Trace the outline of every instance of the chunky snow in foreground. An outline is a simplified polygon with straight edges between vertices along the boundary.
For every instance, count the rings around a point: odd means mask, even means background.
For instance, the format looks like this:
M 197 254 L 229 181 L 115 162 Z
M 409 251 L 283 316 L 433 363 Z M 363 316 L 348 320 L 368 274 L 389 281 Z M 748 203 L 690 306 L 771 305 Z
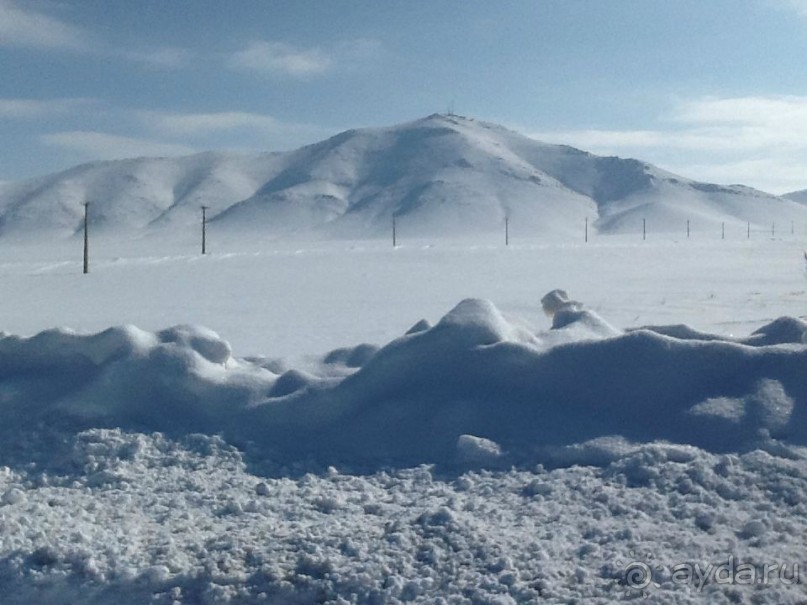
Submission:
M 209 329 L 181 326 L 155 332 L 120 326 L 90 336 L 54 329 L 29 338 L 0 338 L 0 539 L 0 575 L 6 603 L 294 603 L 443 602 L 447 603 L 600 602 L 647 596 L 660 603 L 800 603 L 807 598 L 801 579 L 807 481 L 807 322 L 782 316 L 741 339 L 705 334 L 683 325 L 621 330 L 560 290 L 543 297 L 553 328 L 534 332 L 484 299 L 464 299 L 433 325 L 424 320 L 382 347 L 363 345 L 334 350 L 301 371 L 274 360 L 236 357 L 227 343 Z

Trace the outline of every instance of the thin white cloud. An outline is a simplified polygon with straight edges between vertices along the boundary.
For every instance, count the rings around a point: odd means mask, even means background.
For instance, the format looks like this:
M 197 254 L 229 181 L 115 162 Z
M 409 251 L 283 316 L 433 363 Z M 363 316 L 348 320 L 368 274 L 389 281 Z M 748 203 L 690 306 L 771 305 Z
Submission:
M 780 194 L 807 189 L 807 178 L 805 178 L 805 163 L 803 159 L 777 156 L 722 162 L 704 162 L 702 157 L 694 162 L 684 162 L 680 164 L 670 164 L 665 167 L 674 172 L 700 181 L 724 183 L 740 183 L 753 186 L 764 191 Z
M 269 75 L 282 75 L 305 79 L 338 69 L 343 70 L 352 70 L 369 65 L 383 55 L 384 49 L 381 41 L 371 38 L 357 38 L 336 43 L 326 48 L 318 47 L 300 48 L 278 41 L 255 40 L 243 49 L 231 54 L 227 59 L 227 65 L 231 69 Z
M 86 158 L 102 160 L 121 159 L 135 157 L 157 157 L 185 155 L 199 151 L 190 146 L 140 138 L 135 138 L 91 131 L 70 131 L 42 135 L 41 139 L 45 144 L 76 153 Z
M 802 17 L 807 18 L 807 0 L 771 0 L 777 5 L 785 9 L 793 12 Z
M 135 112 L 142 124 L 159 137 L 198 141 L 206 140 L 217 146 L 222 141 L 237 139 L 239 149 L 245 151 L 252 149 L 264 149 L 268 146 L 274 149 L 287 149 L 313 142 L 334 134 L 333 130 L 310 124 L 282 121 L 268 115 L 246 112 L 178 113 L 154 111 Z
M 685 123 L 727 124 L 761 126 L 767 128 L 789 126 L 807 119 L 807 97 L 791 96 L 765 97 L 753 96 L 751 97 L 723 98 L 709 97 L 690 101 L 680 106 L 674 120 Z
M 186 65 L 192 57 L 192 53 L 186 49 L 171 47 L 145 48 L 129 48 L 105 41 L 86 28 L 69 23 L 33 9 L 13 0 L 0 0 L 0 46 L 31 48 L 45 51 L 62 50 L 91 53 L 106 57 L 118 58 L 159 68 L 175 69 Z
M 0 119 L 30 119 L 74 113 L 98 106 L 100 102 L 96 99 L 86 98 L 38 99 L 5 98 L 0 100 Z
M 575 130 L 534 132 L 531 136 L 548 142 L 572 145 L 596 153 L 640 157 L 686 176 L 719 182 L 743 183 L 777 193 L 783 193 L 796 188 L 807 188 L 807 97 L 789 96 L 764 97 L 751 96 L 722 98 L 710 97 L 687 100 L 679 103 L 669 115 L 660 117 L 660 122 L 668 127 L 652 130 Z
M 289 75 L 296 77 L 307 77 L 320 74 L 332 67 L 334 61 L 319 48 L 300 49 L 281 42 L 263 41 L 254 41 L 244 49 L 233 54 L 229 60 L 230 67 L 237 69 L 265 73 Z
M 50 49 L 85 50 L 88 46 L 88 41 L 91 36 L 83 29 L 50 16 L 19 5 L 11 0 L 0 0 L 0 46 L 7 46 L 31 48 Z

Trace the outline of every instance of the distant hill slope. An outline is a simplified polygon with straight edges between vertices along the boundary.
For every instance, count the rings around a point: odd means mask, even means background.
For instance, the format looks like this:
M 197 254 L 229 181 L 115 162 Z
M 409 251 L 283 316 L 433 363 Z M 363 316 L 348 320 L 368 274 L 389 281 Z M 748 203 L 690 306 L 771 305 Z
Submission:
M 283 154 L 238 155 L 210 152 L 181 158 L 144 158 L 82 165 L 58 174 L 17 183 L 0 183 L 0 234 L 38 234 L 71 235 L 80 228 L 83 202 L 91 202 L 93 225 L 102 229 L 142 232 L 177 228 L 199 221 L 199 205 L 209 206 L 211 222 L 216 229 L 281 234 L 313 232 L 325 236 L 372 237 L 387 233 L 394 214 L 409 233 L 453 235 L 498 230 L 508 215 L 513 229 L 523 235 L 543 235 L 579 232 L 585 216 L 602 232 L 636 231 L 644 218 L 654 231 L 679 231 L 691 219 L 693 230 L 716 229 L 722 221 L 768 225 L 773 221 L 807 220 L 807 205 L 738 185 L 726 187 L 698 182 L 674 175 L 639 160 L 598 156 L 566 146 L 541 143 L 497 125 L 453 115 L 435 115 L 393 127 L 350 130 L 318 143 Z
M 801 190 L 785 194 L 783 197 L 803 204 L 807 204 L 807 190 Z

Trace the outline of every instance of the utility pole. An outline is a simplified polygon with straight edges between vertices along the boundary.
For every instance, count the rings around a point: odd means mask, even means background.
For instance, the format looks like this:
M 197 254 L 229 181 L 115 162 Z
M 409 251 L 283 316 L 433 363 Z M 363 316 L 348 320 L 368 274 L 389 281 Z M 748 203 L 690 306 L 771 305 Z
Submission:
M 646 240 L 646 220 L 647 219 L 643 218 L 643 241 Z
M 83 259 L 83 273 L 88 275 L 89 271 L 89 261 L 88 228 L 88 212 L 89 202 L 84 202 L 84 236 Z
M 509 216 L 505 216 L 505 242 L 506 246 L 509 246 Z
M 397 243 L 396 222 L 396 216 L 397 215 L 393 214 L 392 219 L 392 238 L 393 248 L 397 247 Z
M 750 232 L 751 234 L 750 225 L 750 221 L 748 221 L 747 224 L 747 239 L 750 239 Z
M 724 240 L 725 238 L 725 222 L 722 222 L 721 225 L 721 239 Z
M 206 210 L 210 207 L 202 205 L 201 207 L 202 211 L 202 246 L 201 251 L 202 255 L 206 255 Z

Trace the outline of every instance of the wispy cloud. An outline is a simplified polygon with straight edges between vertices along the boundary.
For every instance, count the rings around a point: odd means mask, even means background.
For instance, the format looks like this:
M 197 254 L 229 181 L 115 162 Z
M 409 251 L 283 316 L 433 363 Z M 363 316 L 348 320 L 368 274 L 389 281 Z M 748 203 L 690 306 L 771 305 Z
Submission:
M 289 75 L 296 77 L 307 77 L 323 73 L 333 66 L 333 60 L 318 48 L 301 49 L 281 42 L 259 41 L 254 41 L 244 49 L 233 54 L 229 60 L 230 67 L 237 69 L 265 73 Z
M 91 35 L 83 29 L 27 7 L 24 8 L 11 0 L 0 0 L 0 46 L 10 46 L 31 48 L 81 50 L 87 49 Z
M 167 143 L 160 141 L 115 135 L 101 132 L 89 131 L 69 131 L 41 135 L 42 142 L 48 145 L 70 151 L 89 159 L 101 159 L 105 160 L 147 156 L 155 157 L 185 155 L 199 151 L 195 148 L 181 144 Z
M 704 98 L 684 101 L 670 115 L 660 117 L 671 126 L 662 130 L 581 130 L 535 133 L 535 137 L 555 141 L 562 139 L 569 144 L 580 144 L 600 149 L 605 148 L 630 147 L 636 148 L 661 146 L 708 151 L 773 151 L 785 149 L 807 149 L 807 97 L 772 97 Z
M 370 38 L 359 38 L 340 42 L 325 48 L 319 47 L 299 48 L 283 42 L 258 40 L 251 43 L 245 48 L 231 54 L 227 59 L 227 64 L 231 69 L 269 75 L 282 75 L 302 79 L 306 79 L 339 69 L 352 69 L 365 65 L 381 56 L 383 52 L 383 46 L 380 41 Z
M 142 123 L 157 136 L 188 140 L 199 140 L 204 138 L 221 140 L 237 136 L 242 148 L 264 148 L 269 143 L 274 149 L 293 147 L 312 142 L 333 134 L 333 130 L 310 124 L 282 121 L 268 115 L 246 112 L 182 113 L 153 111 L 140 111 L 135 113 Z
M 807 187 L 807 97 L 789 96 L 766 97 L 751 96 L 726 98 L 708 97 L 681 101 L 668 115 L 658 117 L 664 128 L 644 130 L 575 130 L 535 132 L 531 135 L 544 141 L 573 145 L 596 153 L 639 156 L 691 177 L 722 182 L 745 183 L 778 193 Z
M 188 65 L 194 54 L 186 49 L 172 47 L 142 48 L 121 46 L 117 43 L 106 41 L 87 28 L 64 21 L 43 12 L 39 12 L 12 0 L 0 0 L 0 46 L 27 48 L 49 51 L 59 50 L 88 53 L 104 57 L 116 58 L 164 69 L 175 69 Z
M 802 17 L 807 18 L 807 0 L 772 0 L 775 4 L 787 10 L 794 12 Z
M 99 105 L 100 101 L 90 98 L 76 98 L 48 99 L 44 100 L 36 99 L 7 98 L 0 100 L 0 118 L 9 119 L 28 119 L 41 118 L 56 115 L 62 115 L 84 111 Z

